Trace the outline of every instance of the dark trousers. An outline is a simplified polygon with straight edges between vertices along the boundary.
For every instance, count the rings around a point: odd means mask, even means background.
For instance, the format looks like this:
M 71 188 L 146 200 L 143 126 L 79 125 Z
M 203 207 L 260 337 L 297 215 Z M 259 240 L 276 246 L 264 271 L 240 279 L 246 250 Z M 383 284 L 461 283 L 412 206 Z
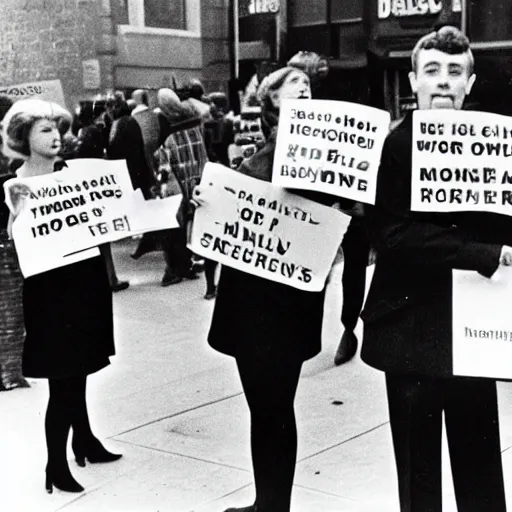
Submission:
M 251 357 L 237 359 L 238 370 L 251 415 L 251 448 L 258 512 L 289 512 L 296 463 L 297 441 L 297 433 L 294 408 L 294 401 L 301 370 L 302 363 Z
M 446 430 L 458 512 L 506 512 L 500 444 L 496 384 L 492 380 L 462 378 L 438 379 L 400 375 L 386 374 L 386 382 L 390 419 L 398 477 L 401 512 L 442 512 L 441 463 L 442 414 L 444 410 Z
M 359 218 L 353 217 L 345 234 L 342 243 L 344 262 L 344 266 L 342 278 L 343 302 L 341 320 L 345 329 L 352 331 L 355 329 L 363 305 L 366 279 L 366 271 L 368 263 L 370 247 L 368 241 L 363 219 Z
M 70 428 L 73 427 L 75 442 L 85 444 L 94 438 L 90 425 L 86 402 L 86 375 L 68 378 L 56 379 L 49 379 L 49 398 L 45 421 L 45 427 L 48 455 L 48 464 L 54 469 L 67 468 L 67 444 Z
M 191 259 L 192 255 L 191 251 L 187 247 L 187 234 L 185 228 L 177 228 L 162 232 L 162 247 L 166 264 L 166 272 L 182 277 L 189 275 L 192 263 Z

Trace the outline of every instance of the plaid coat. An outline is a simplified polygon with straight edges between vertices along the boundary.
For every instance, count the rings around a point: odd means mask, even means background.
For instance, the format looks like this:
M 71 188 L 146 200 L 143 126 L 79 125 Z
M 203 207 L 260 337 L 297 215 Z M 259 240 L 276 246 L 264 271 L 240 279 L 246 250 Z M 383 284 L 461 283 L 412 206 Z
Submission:
M 158 167 L 159 180 L 162 185 L 167 185 L 169 191 L 168 195 L 182 193 L 186 200 L 191 198 L 193 188 L 199 183 L 205 165 L 208 160 L 199 117 L 171 125 L 169 135 L 158 151 L 159 169 Z

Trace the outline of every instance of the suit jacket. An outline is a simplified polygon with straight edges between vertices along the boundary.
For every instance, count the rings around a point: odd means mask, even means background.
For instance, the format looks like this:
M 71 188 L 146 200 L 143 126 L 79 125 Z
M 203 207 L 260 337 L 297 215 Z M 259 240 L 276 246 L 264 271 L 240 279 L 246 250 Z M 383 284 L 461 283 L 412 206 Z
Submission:
M 452 351 L 452 269 L 474 270 L 489 278 L 498 267 L 501 249 L 500 236 L 485 237 L 483 228 L 492 224 L 496 217 L 485 214 L 448 214 L 411 212 L 412 114 L 409 114 L 399 126 L 388 135 L 384 145 L 379 172 L 375 207 L 367 208 L 366 217 L 369 240 L 377 252 L 377 263 L 365 306 L 361 316 L 364 322 L 362 357 L 367 364 L 387 372 L 438 377 L 453 376 Z

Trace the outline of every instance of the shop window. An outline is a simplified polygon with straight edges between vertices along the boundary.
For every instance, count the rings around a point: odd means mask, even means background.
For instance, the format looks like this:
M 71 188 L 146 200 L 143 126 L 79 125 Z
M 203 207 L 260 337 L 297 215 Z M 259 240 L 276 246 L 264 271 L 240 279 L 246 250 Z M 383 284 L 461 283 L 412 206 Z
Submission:
M 325 0 L 322 1 L 318 0 L 290 0 L 288 7 L 290 15 L 290 24 L 295 27 L 300 26 L 307 26 L 323 24 L 327 23 L 327 4 Z
M 144 0 L 144 25 L 147 27 L 155 27 L 172 29 L 185 30 L 187 29 L 186 20 L 185 0 Z
M 200 31 L 200 4 L 201 0 L 127 0 L 128 19 L 129 23 L 121 26 L 121 33 L 132 32 L 157 33 L 167 34 L 172 32 L 177 35 L 199 35 Z

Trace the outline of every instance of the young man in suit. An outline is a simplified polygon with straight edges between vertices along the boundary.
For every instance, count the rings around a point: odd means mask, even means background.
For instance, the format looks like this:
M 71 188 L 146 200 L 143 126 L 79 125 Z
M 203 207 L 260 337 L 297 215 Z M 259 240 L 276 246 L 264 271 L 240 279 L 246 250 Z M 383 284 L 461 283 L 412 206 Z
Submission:
M 397 128 L 389 134 L 383 148 L 375 206 L 367 211 L 366 219 L 370 241 L 377 251 L 377 261 L 373 279 L 363 313 L 364 335 L 361 357 L 367 364 L 385 372 L 390 421 L 397 469 L 401 512 L 440 512 L 442 508 L 441 472 L 441 440 L 443 411 L 445 420 L 458 512 L 506 512 L 500 445 L 496 384 L 492 379 L 455 377 L 452 373 L 452 269 L 474 270 L 490 278 L 500 265 L 510 265 L 512 248 L 483 236 L 461 215 L 412 212 L 410 207 L 412 160 L 412 114 L 408 114 Z M 412 53 L 411 87 L 417 98 L 418 109 L 460 109 L 474 82 L 473 59 L 468 40 L 458 29 L 446 26 L 419 39 Z

